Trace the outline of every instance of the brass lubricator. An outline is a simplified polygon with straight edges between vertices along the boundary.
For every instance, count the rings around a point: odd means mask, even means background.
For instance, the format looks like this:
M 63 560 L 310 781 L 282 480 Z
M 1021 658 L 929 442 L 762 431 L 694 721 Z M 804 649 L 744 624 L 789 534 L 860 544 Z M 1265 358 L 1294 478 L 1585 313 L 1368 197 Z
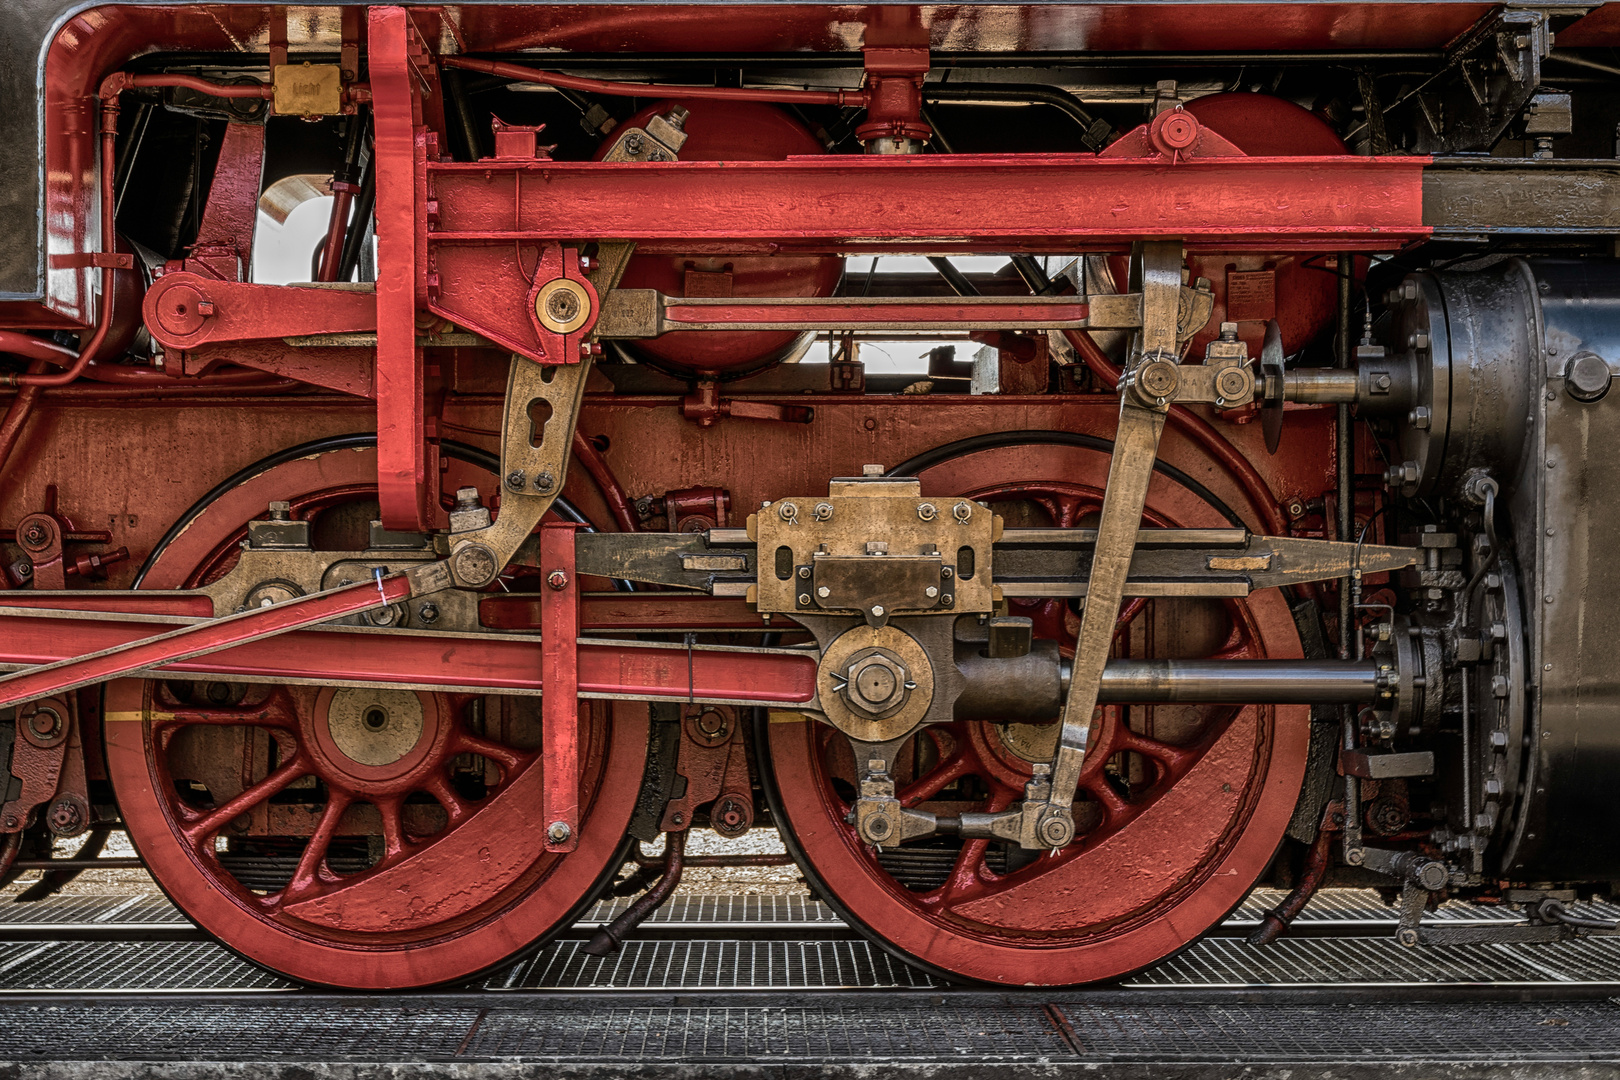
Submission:
M 991 581 L 992 547 L 1002 534 L 1002 520 L 982 504 L 964 498 L 924 498 L 917 479 L 885 477 L 881 466 L 868 465 L 863 476 L 832 479 L 826 498 L 787 499 L 766 505 L 748 519 L 748 536 L 757 543 L 762 571 L 747 597 L 763 613 L 790 615 L 814 634 L 821 649 L 816 698 L 808 710 L 844 733 L 861 768 L 854 821 L 864 841 L 880 846 L 935 832 L 934 815 L 902 809 L 895 795 L 890 766 L 901 744 L 921 725 L 949 721 L 966 682 L 952 663 L 952 628 L 958 615 L 989 615 L 1002 597 Z

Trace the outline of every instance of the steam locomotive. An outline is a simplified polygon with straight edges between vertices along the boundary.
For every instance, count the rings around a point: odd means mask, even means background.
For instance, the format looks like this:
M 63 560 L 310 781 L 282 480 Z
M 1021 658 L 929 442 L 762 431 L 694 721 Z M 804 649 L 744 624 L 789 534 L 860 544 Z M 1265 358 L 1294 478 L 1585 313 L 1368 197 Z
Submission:
M 1290 891 L 1255 936 L 1274 940 L 1324 884 L 1380 888 L 1400 909 L 1400 940 L 1424 948 L 1423 911 L 1448 898 L 1500 905 L 1525 941 L 1601 931 L 1572 908 L 1620 876 L 1620 812 L 1610 790 L 1620 749 L 1620 578 L 1603 552 L 1619 502 L 1620 371 L 1620 4 L 766 4 L 275 5 L 12 2 L 0 66 L 0 576 L 0 880 L 122 830 L 177 907 L 232 951 L 309 985 L 378 989 L 461 982 L 548 941 L 616 880 L 638 843 L 665 840 L 634 913 L 596 944 L 608 950 L 679 881 L 686 834 L 776 830 L 815 893 L 886 950 L 949 979 L 1069 985 L 1121 977 L 1196 941 L 1259 884 Z M 324 223 L 288 278 L 265 269 L 276 227 L 300 209 Z

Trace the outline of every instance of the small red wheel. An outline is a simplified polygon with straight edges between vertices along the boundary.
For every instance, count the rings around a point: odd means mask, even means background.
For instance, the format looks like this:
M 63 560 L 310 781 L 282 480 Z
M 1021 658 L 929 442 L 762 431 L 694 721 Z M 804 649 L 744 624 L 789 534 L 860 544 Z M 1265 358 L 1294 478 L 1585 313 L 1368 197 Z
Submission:
M 1179 705 L 1105 707 L 1075 803 L 1077 839 L 1059 852 L 1026 852 L 1013 845 L 945 837 L 878 851 L 861 843 L 846 818 L 854 801 L 854 761 L 846 739 L 831 727 L 781 713 L 769 727 L 770 770 L 785 837 L 818 891 L 851 922 L 891 952 L 945 976 L 1008 984 L 1065 985 L 1115 978 L 1154 963 L 1195 940 L 1240 902 L 1273 857 L 1298 798 L 1308 746 L 1308 707 Z M 1020 799 L 1034 762 L 1051 759 L 1058 726 L 957 721 L 924 729 L 904 745 L 895 764 L 899 797 L 909 806 L 945 813 L 1000 810 Z M 1013 526 L 1085 526 L 1100 507 L 1108 455 L 1086 447 L 1020 445 L 969 453 L 920 471 L 924 494 L 965 495 L 989 503 Z M 1238 600 L 1160 600 L 1127 603 L 1116 635 L 1115 654 L 1140 657 L 1281 658 L 1301 656 L 1300 640 L 1285 600 L 1273 591 Z M 1161 472 L 1151 484 L 1145 522 L 1155 526 L 1222 527 L 1230 524 L 1199 494 Z M 1079 619 L 1065 600 L 1015 601 L 1013 613 L 1033 616 L 1037 634 L 1071 648 Z M 1011 474 L 1031 479 L 986 483 Z
M 236 953 L 302 982 L 358 989 L 401 989 L 465 980 L 507 960 L 571 923 L 615 870 L 644 765 L 647 725 L 634 706 L 581 705 L 582 810 L 579 848 L 565 855 L 547 853 L 537 815 L 542 779 L 538 699 L 375 688 L 253 685 L 228 682 L 120 680 L 107 688 L 107 766 L 128 831 L 157 883 L 190 918 Z M 147 569 L 145 587 L 180 587 L 212 578 L 227 570 L 235 539 L 270 500 L 288 500 L 326 536 L 369 518 L 367 476 L 375 478 L 375 453 L 345 449 L 294 460 L 261 473 L 206 507 Z

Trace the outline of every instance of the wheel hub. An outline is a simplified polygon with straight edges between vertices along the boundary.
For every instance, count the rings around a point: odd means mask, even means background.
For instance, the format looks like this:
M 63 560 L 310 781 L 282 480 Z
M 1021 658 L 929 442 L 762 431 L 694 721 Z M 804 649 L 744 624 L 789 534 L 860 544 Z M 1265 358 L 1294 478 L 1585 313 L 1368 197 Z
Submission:
M 381 768 L 395 765 L 414 751 L 423 740 L 426 709 L 415 692 L 366 688 L 345 688 L 337 691 L 327 705 L 326 724 L 332 741 L 341 755 L 358 765 Z

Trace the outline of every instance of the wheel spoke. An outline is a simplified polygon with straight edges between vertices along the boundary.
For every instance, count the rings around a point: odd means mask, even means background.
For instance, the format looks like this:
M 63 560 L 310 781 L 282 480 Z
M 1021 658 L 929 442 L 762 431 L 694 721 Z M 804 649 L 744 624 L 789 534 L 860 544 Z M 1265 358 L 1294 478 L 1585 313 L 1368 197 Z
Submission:
M 972 753 L 966 745 L 963 745 L 926 774 L 899 790 L 897 796 L 904 807 L 911 808 L 933 797 L 946 787 L 967 775 L 973 774 L 979 766 L 977 755 Z
M 1194 749 L 1174 746 L 1125 728 L 1120 733 L 1114 747 L 1115 751 L 1131 751 L 1147 756 L 1161 763 L 1172 776 L 1184 770 L 1199 756 Z
M 384 842 L 384 855 L 380 865 L 388 863 L 403 854 L 409 845 L 403 822 L 403 798 L 378 800 L 375 804 L 381 817 Z
M 945 882 L 935 891 L 936 895 L 933 902 L 943 909 L 948 909 L 954 905 L 981 896 L 986 885 L 981 876 L 990 841 L 974 838 L 964 843 Z
M 464 799 L 454 791 L 453 787 L 443 775 L 436 773 L 424 782 L 423 788 L 440 803 L 448 816 L 448 825 L 452 827 L 468 816 L 471 811 Z
M 495 761 L 502 769 L 502 783 L 508 781 L 518 770 L 531 762 L 535 758 L 533 753 L 523 753 L 481 737 L 464 732 L 457 732 L 454 752 L 473 754 Z
M 324 886 L 332 877 L 324 864 L 335 832 L 344 814 L 354 799 L 346 792 L 332 791 L 316 829 L 306 845 L 290 881 L 271 900 L 271 906 L 278 907 L 304 899 Z
M 1112 786 L 1103 775 L 1098 775 L 1080 786 L 1091 795 L 1102 807 L 1105 817 L 1105 827 L 1118 826 L 1128 814 L 1132 814 L 1133 808 Z
M 1148 598 L 1136 597 L 1127 601 L 1117 617 L 1113 641 L 1117 644 L 1122 637 L 1128 636 L 1135 620 L 1145 609 Z
M 246 789 L 225 804 L 181 826 L 181 831 L 193 846 L 200 846 L 228 822 L 281 791 L 294 781 L 308 774 L 308 770 L 300 756 L 295 753 L 293 757 L 262 780 Z

